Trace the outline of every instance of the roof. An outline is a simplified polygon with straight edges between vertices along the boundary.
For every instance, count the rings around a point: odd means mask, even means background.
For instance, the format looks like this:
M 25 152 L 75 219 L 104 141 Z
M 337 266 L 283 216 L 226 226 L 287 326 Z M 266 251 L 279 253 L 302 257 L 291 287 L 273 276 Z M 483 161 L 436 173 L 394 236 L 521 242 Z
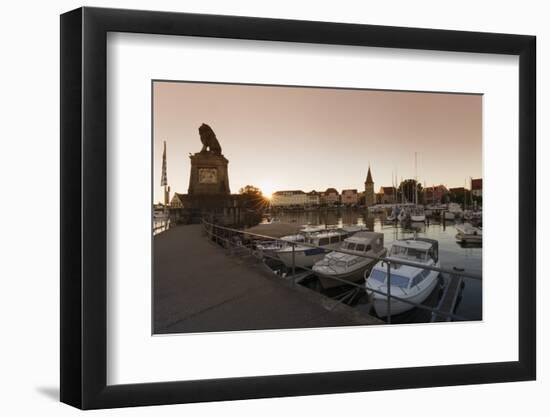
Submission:
M 393 242 L 393 244 L 403 247 L 412 247 L 420 249 L 428 249 L 433 246 L 438 246 L 438 241 L 433 239 L 424 238 L 420 238 L 412 239 L 400 239 Z
M 325 193 L 329 194 L 327 193 L 337 193 L 338 195 L 338 191 L 334 188 L 327 188 L 325 192 Z
M 449 191 L 453 193 L 454 191 L 454 193 L 459 192 L 463 192 L 467 190 L 463 187 L 453 187 L 455 188 L 450 188 Z
M 181 201 L 185 198 L 185 194 L 178 193 L 174 193 L 174 194 L 172 198 L 172 199 L 177 198 Z
M 301 190 L 285 190 L 281 191 L 277 191 L 272 194 L 276 195 L 289 194 L 305 194 L 305 192 Z
M 369 165 L 367 177 L 365 183 L 373 184 L 374 183 L 372 179 L 371 170 Z
M 350 192 L 355 194 L 357 193 L 357 189 L 344 189 L 346 190 L 342 190 L 342 194 L 345 193 Z
M 380 189 L 383 194 L 393 194 L 396 189 L 395 187 L 381 187 Z
M 383 233 L 373 232 L 364 231 L 362 232 L 358 232 L 351 236 L 346 239 L 346 241 L 355 242 L 362 242 L 366 240 L 372 241 L 379 238 L 381 238 L 383 241 L 384 235 Z

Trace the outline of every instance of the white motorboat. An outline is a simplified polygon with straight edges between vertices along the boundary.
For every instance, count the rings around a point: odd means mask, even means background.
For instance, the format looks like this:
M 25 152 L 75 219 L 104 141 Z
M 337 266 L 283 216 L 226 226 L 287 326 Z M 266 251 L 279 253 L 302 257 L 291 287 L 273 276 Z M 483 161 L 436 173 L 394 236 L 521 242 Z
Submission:
M 277 256 L 287 267 L 291 268 L 293 265 L 298 268 L 310 268 L 318 261 L 322 259 L 327 252 L 333 249 L 338 249 L 344 240 L 353 234 L 353 232 L 347 232 L 340 229 L 328 230 L 321 232 L 313 233 L 307 236 L 305 243 L 312 245 L 319 246 L 317 247 L 297 244 L 295 245 L 289 244 L 275 252 Z
M 457 217 L 461 217 L 463 213 L 461 208 L 459 204 L 457 203 L 449 203 L 444 215 L 446 220 L 453 220 L 457 218 Z
M 438 252 L 438 240 L 424 238 L 397 240 L 392 245 L 388 258 L 391 264 L 390 273 L 390 294 L 410 302 L 421 303 L 431 294 L 437 284 L 439 272 L 423 268 L 424 266 L 439 267 Z M 387 278 L 388 266 L 386 261 L 380 261 L 373 267 L 366 281 L 367 293 L 372 296 L 374 308 L 378 317 L 387 317 L 387 288 Z M 391 315 L 399 314 L 414 308 L 414 305 L 399 300 L 394 298 L 390 298 Z M 391 260 L 408 262 L 419 266 L 410 266 L 391 262 Z
M 261 256 L 265 257 L 272 258 L 276 257 L 276 251 L 288 246 L 290 242 L 298 243 L 302 243 L 306 241 L 306 236 L 303 234 L 296 234 L 294 235 L 283 236 L 280 240 L 273 240 L 263 241 L 256 244 L 256 248 Z
M 384 235 L 381 233 L 363 231 L 345 239 L 342 245 L 339 249 L 346 251 L 346 253 L 333 251 L 325 255 L 324 258 L 314 264 L 313 270 L 319 278 L 322 286 L 326 289 L 344 285 L 348 282 L 358 282 L 363 278 L 365 271 L 369 270 L 377 261 L 376 258 L 382 257 L 386 255 L 386 250 L 384 247 Z M 367 255 L 371 257 L 360 256 L 362 255 Z
M 417 206 L 411 210 L 410 215 L 411 222 L 425 222 L 426 218 L 424 210 L 424 208 L 420 206 Z
M 455 213 L 449 211 L 445 211 L 444 214 L 444 219 L 447 220 L 455 220 L 456 216 Z
M 322 231 L 326 229 L 326 226 L 324 225 L 314 225 L 308 224 L 301 227 L 300 230 L 303 233 L 314 233 Z
M 482 228 L 476 227 L 469 223 L 465 223 L 456 225 L 457 232 L 456 238 L 457 242 L 464 243 L 482 243 Z
M 341 227 L 340 230 L 341 230 L 347 233 L 352 234 L 363 231 L 367 231 L 368 229 L 366 225 L 362 224 L 359 224 L 355 225 L 346 225 Z

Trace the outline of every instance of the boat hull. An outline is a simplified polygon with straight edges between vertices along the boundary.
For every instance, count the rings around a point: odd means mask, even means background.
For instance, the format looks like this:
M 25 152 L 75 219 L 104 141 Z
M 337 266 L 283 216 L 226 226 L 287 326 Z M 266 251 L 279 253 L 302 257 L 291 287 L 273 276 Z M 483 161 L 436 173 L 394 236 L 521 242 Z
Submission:
M 322 287 L 325 289 L 333 288 L 347 284 L 346 281 L 351 282 L 359 282 L 363 280 L 365 272 L 372 268 L 376 262 L 376 260 L 366 263 L 351 271 L 345 273 L 339 274 L 324 274 L 322 275 L 316 272 Z
M 315 263 L 319 261 L 324 257 L 327 252 L 335 248 L 326 246 L 326 249 L 316 248 L 299 249 L 294 251 L 294 266 L 297 268 L 311 268 Z M 284 263 L 287 268 L 292 268 L 293 264 L 293 255 L 291 250 L 286 251 L 282 251 L 276 252 L 277 257 Z
M 411 215 L 411 221 L 414 222 L 425 222 L 426 218 L 425 215 Z
M 460 233 L 455 236 L 457 242 L 462 243 L 482 243 L 482 237 L 481 235 L 463 234 Z

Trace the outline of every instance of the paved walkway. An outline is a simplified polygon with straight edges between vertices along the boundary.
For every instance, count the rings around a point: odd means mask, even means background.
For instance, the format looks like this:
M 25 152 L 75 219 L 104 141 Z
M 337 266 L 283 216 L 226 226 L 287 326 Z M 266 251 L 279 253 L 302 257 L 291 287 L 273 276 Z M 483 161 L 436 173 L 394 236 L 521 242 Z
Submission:
M 377 319 L 360 313 L 345 305 L 336 305 L 334 301 L 299 285 L 293 285 L 269 272 L 261 263 L 248 261 L 226 254 L 225 250 L 211 242 L 202 233 L 201 224 L 175 227 L 154 237 L 154 333 L 172 333 L 297 328 L 358 325 L 382 323 Z

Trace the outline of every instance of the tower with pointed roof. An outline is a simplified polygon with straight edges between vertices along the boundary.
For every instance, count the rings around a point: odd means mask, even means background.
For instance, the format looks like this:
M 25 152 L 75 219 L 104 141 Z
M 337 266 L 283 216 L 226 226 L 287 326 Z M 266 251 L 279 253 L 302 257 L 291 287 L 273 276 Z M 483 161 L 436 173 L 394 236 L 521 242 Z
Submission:
M 365 186 L 365 206 L 369 207 L 374 205 L 375 203 L 374 183 L 372 177 L 371 170 L 369 165 L 367 176 L 364 184 Z

